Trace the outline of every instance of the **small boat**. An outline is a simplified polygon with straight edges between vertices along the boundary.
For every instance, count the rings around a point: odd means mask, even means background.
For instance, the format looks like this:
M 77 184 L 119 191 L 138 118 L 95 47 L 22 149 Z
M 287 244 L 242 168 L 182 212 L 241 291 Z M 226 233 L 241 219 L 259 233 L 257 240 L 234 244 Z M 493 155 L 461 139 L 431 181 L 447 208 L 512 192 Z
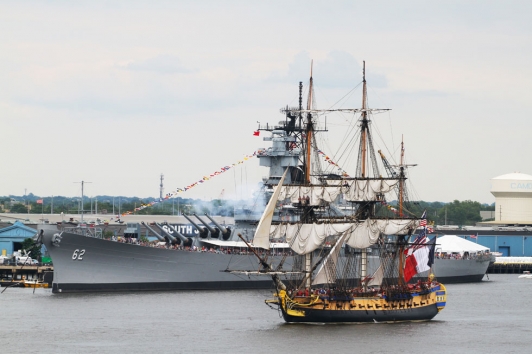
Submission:
M 260 266 L 257 273 L 271 276 L 276 288 L 273 298 L 265 301 L 268 306 L 280 311 L 286 322 L 355 322 L 381 323 L 430 320 L 446 306 L 446 287 L 437 280 L 432 271 L 435 257 L 436 237 L 428 241 L 426 213 L 419 217 L 409 212 L 406 194 L 406 170 L 410 165 L 405 164 L 403 142 L 400 148 L 400 163 L 394 167 L 383 158 L 383 164 L 389 177 L 385 177 L 379 171 L 373 144 L 370 117 L 385 110 L 367 108 L 367 93 L 364 67 L 362 86 L 362 109 L 313 109 L 313 80 L 311 75 L 306 109 L 301 107 L 285 110 L 287 117 L 299 117 L 299 126 L 304 128 L 296 143 L 303 151 L 299 169 L 303 175 L 300 183 L 284 184 L 288 171 L 287 167 L 278 183 L 257 227 L 253 240 L 253 248 L 249 246 L 259 260 Z M 357 120 L 349 125 L 355 128 L 352 134 L 359 142 L 352 157 L 358 162 L 354 176 L 327 173 L 315 157 L 321 152 L 315 137 L 319 117 L 334 111 L 340 112 Z M 271 265 L 256 247 L 269 250 L 272 239 L 287 243 L 296 255 L 291 264 Z M 296 217 L 288 221 L 274 220 L 275 210 L 288 204 L 292 206 Z M 335 203 L 341 197 L 351 205 L 350 212 L 339 215 L 335 212 Z M 379 266 L 374 272 L 370 266 L 370 258 L 379 258 Z M 422 231 L 414 241 L 410 241 L 418 227 Z M 391 205 L 386 201 L 395 198 L 399 203 Z M 428 276 L 414 277 L 427 272 Z
M 47 288 L 49 287 L 49 283 L 37 279 L 33 280 L 27 280 L 25 276 L 21 276 L 23 277 L 19 280 L 4 281 L 4 280 L 0 281 L 0 286 L 3 287 L 18 287 L 39 288 Z
M 532 273 L 531 275 L 530 271 L 524 271 L 523 274 L 518 276 L 518 278 L 524 278 L 522 279 L 532 278 Z
M 21 281 L 22 285 L 27 288 L 48 288 L 49 286 L 50 285 L 46 282 L 44 282 L 37 280 L 25 280 Z

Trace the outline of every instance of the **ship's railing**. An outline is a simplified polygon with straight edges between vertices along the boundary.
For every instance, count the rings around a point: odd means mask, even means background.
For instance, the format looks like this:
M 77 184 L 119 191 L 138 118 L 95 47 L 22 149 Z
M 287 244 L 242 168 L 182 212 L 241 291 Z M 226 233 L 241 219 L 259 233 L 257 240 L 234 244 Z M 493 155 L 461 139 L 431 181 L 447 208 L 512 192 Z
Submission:
M 79 226 L 75 227 L 67 227 L 63 228 L 63 231 L 66 232 L 84 236 L 88 237 L 99 238 L 103 238 L 103 233 L 101 228 L 82 226 Z

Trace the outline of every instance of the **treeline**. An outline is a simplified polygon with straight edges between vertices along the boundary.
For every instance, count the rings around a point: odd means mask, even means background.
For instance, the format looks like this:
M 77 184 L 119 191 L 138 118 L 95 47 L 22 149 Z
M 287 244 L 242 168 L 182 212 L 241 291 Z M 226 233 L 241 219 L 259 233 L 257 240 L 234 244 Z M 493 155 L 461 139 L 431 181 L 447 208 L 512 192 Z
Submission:
M 29 194 L 25 199 L 9 197 L 0 197 L 0 207 L 3 212 L 35 214 L 48 214 L 52 213 L 78 214 L 82 210 L 87 214 L 109 214 L 110 217 L 130 211 L 138 215 L 178 215 L 183 213 L 190 214 L 195 213 L 199 214 L 208 213 L 212 215 L 233 216 L 235 206 L 242 205 L 243 201 L 223 200 L 218 199 L 210 201 L 204 201 L 180 197 L 162 202 L 138 211 L 133 211 L 138 207 L 158 199 L 153 198 L 119 197 L 100 196 L 93 198 L 85 198 L 82 205 L 81 198 L 53 197 L 39 197 Z M 474 225 L 482 220 L 479 211 L 495 211 L 495 204 L 482 204 L 471 200 L 461 201 L 455 200 L 450 203 L 417 201 L 404 203 L 405 214 L 416 216 L 421 216 L 425 209 L 427 213 L 427 220 L 437 225 Z M 397 205 L 391 201 L 390 205 Z M 42 204 L 37 202 L 42 200 Z
M 233 203 L 229 201 L 218 200 L 208 201 L 197 200 L 188 198 L 177 198 L 159 202 L 152 206 L 136 211 L 134 210 L 140 206 L 159 200 L 155 198 L 121 197 L 101 196 L 91 198 L 85 197 L 82 202 L 80 197 L 71 198 L 59 196 L 49 197 L 40 197 L 30 194 L 24 197 L 16 197 L 12 196 L 4 197 L 0 197 L 0 212 L 6 212 L 26 214 L 78 214 L 82 211 L 86 214 L 108 214 L 112 217 L 127 212 L 133 212 L 137 215 L 176 215 L 184 213 L 188 214 L 199 213 L 205 213 L 229 216 L 233 216 Z
M 449 203 L 435 202 L 426 202 L 422 201 L 416 202 L 408 202 L 405 208 L 414 215 L 422 215 L 423 211 L 427 210 L 427 219 L 429 223 L 433 223 L 436 225 L 457 225 L 461 226 L 474 225 L 478 222 L 482 221 L 480 214 L 481 211 L 495 211 L 495 204 L 482 204 L 478 202 L 469 200 L 461 201 L 455 200 Z

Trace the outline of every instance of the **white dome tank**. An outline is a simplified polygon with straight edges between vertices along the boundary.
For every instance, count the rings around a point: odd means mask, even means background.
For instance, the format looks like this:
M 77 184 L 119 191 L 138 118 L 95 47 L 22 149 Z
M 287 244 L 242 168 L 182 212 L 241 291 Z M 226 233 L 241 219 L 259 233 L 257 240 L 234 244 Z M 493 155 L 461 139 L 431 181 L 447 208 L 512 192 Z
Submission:
M 491 192 L 496 199 L 495 217 L 495 221 L 504 222 L 510 224 L 515 224 L 532 223 L 532 176 L 521 173 L 510 173 L 493 178 Z

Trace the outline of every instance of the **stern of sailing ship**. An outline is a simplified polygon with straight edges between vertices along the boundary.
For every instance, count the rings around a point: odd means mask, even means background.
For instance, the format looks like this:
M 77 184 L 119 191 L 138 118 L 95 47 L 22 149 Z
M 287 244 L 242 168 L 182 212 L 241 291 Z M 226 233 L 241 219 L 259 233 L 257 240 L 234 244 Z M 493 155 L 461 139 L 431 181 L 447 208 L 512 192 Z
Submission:
M 325 294 L 313 294 L 306 296 L 291 296 L 284 290 L 279 290 L 274 299 L 265 301 L 268 305 L 276 304 L 281 311 L 285 322 L 307 322 L 330 323 L 341 322 L 364 323 L 384 323 L 418 321 L 427 321 L 433 319 L 446 305 L 446 289 L 443 284 L 433 283 L 430 288 L 424 291 L 414 291 L 407 293 L 396 293 L 392 297 L 382 293 L 373 294 L 369 293 L 352 296 L 332 296 Z

